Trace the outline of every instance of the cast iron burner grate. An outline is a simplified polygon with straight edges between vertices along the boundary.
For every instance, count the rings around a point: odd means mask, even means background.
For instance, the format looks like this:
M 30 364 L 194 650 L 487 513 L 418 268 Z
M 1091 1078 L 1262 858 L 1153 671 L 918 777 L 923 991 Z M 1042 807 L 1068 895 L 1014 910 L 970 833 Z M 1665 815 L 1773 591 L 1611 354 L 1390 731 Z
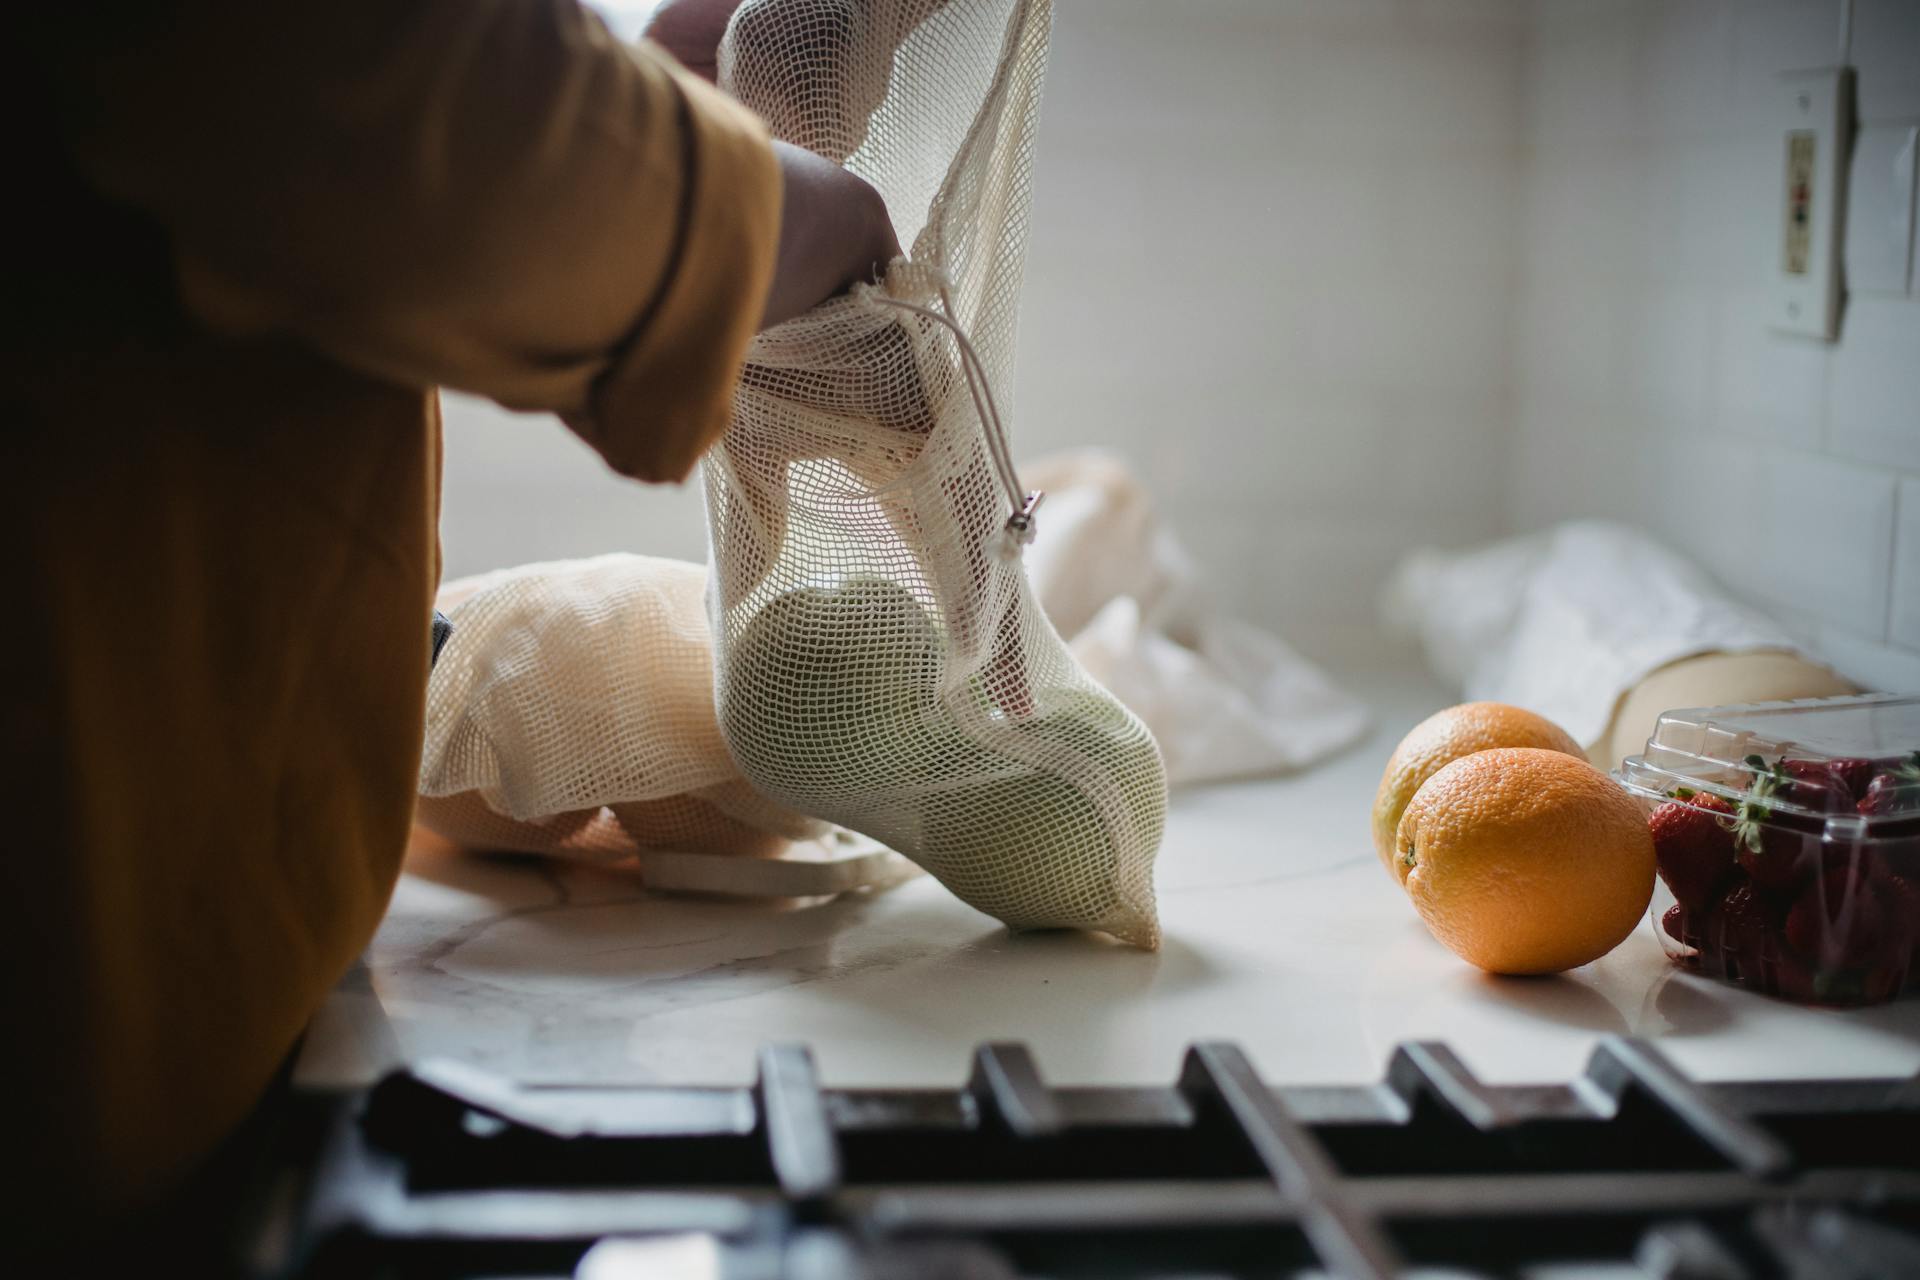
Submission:
M 983 1046 L 961 1091 L 822 1089 L 804 1047 L 767 1048 L 751 1089 L 517 1087 L 451 1064 L 427 1064 L 327 1105 L 315 1124 L 318 1158 L 261 1239 L 280 1241 L 262 1270 L 311 1277 L 551 1277 L 743 1280 L 1006 1280 L 1033 1277 L 1260 1279 L 1322 1273 L 1369 1279 L 1435 1269 L 1485 1276 L 1657 1276 L 1680 1280 L 1920 1276 L 1920 1081 L 1694 1083 L 1644 1041 L 1605 1039 L 1580 1078 L 1562 1086 L 1490 1087 L 1441 1044 L 1401 1046 L 1376 1086 L 1268 1089 L 1232 1044 L 1195 1046 L 1172 1088 L 1048 1088 L 1021 1045 Z

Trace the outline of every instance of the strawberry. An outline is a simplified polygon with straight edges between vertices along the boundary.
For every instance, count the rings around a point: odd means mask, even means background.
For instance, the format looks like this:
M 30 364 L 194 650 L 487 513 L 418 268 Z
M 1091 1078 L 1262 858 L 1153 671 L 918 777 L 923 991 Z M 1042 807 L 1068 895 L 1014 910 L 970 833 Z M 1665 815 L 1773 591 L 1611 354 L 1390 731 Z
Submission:
M 1827 769 L 1851 797 L 1857 802 L 1862 795 L 1872 776 L 1879 770 L 1874 761 L 1863 758 L 1840 758 L 1828 762 Z
M 1920 886 L 1904 876 L 1888 873 L 1879 880 L 1878 889 L 1890 932 L 1895 935 L 1896 941 L 1904 940 L 1906 953 L 1912 961 L 1920 961 Z
M 1895 938 L 1904 943 L 1905 934 L 1895 926 L 1881 900 L 1877 884 L 1855 876 L 1850 869 L 1833 868 L 1808 886 L 1786 915 L 1785 940 L 1799 954 L 1831 968 L 1860 968 L 1884 960 Z
M 1864 1004 L 1883 1003 L 1898 995 L 1903 986 L 1910 968 L 1909 963 L 1904 956 L 1896 960 L 1886 961 L 1867 970 L 1860 977 L 1860 994 L 1858 1003 Z
M 1898 994 L 1906 971 L 1904 962 L 1884 962 L 1865 969 L 1836 969 L 1815 967 L 1802 958 L 1788 954 L 1777 964 L 1775 990 L 1777 994 L 1801 1003 L 1831 1006 L 1852 1006 L 1884 1002 Z
M 1920 752 L 1916 752 L 1907 761 L 1874 774 L 1864 786 L 1857 803 L 1857 811 L 1864 815 L 1878 817 L 1920 810 Z
M 1874 762 L 1874 772 L 1895 772 L 1906 770 L 1920 776 L 1920 748 L 1901 755 L 1877 758 Z
M 1704 932 L 1707 945 L 1703 951 L 1714 955 L 1728 974 L 1750 984 L 1759 984 L 1768 962 L 1779 952 L 1776 939 L 1780 926 L 1780 914 L 1776 906 L 1746 881 L 1733 884 L 1711 913 Z
M 1877 881 L 1887 875 L 1888 871 L 1879 853 L 1865 845 L 1844 841 L 1823 841 L 1819 847 L 1819 869 L 1822 876 L 1839 875 L 1854 892 L 1867 883 Z
M 1662 916 L 1661 927 L 1666 936 L 1683 946 L 1697 949 L 1700 938 L 1690 919 L 1686 908 L 1676 902 Z
M 1797 805 L 1816 811 L 1844 811 L 1853 807 L 1855 798 L 1852 786 L 1825 761 L 1782 758 L 1773 768 L 1774 775 L 1784 781 L 1781 791 L 1783 798 Z
M 1821 998 L 1816 991 L 1816 973 L 1811 963 L 1787 948 L 1782 948 L 1769 975 L 1771 980 L 1767 990 L 1780 997 L 1802 1003 L 1819 1003 Z
M 1857 1005 L 1882 1002 L 1898 995 L 1911 968 L 1907 955 L 1884 949 L 1855 967 L 1842 967 L 1785 947 L 1772 958 L 1769 990 L 1780 996 L 1803 1003 L 1836 1006 Z
M 1882 862 L 1890 874 L 1896 875 L 1920 885 L 1920 838 L 1884 840 L 1879 846 Z
M 1767 765 L 1761 757 L 1755 755 L 1745 758 L 1753 780 L 1740 804 L 1734 828 L 1738 863 L 1758 887 L 1777 894 L 1791 894 L 1814 869 L 1818 835 L 1826 820 L 1783 808 L 1799 785 L 1789 776 Z M 1816 837 L 1809 848 L 1808 834 Z
M 1770 893 L 1791 895 L 1815 867 L 1818 845 L 1817 838 L 1793 831 L 1755 826 L 1740 833 L 1737 861 L 1756 886 Z
M 1733 805 L 1718 795 L 1693 792 L 1684 788 L 1674 792 L 1676 798 L 1660 805 L 1649 817 L 1649 832 L 1653 839 L 1659 873 L 1680 904 L 1688 908 L 1703 908 L 1714 898 L 1714 891 L 1733 865 L 1734 849 L 1731 822 L 1736 813 Z

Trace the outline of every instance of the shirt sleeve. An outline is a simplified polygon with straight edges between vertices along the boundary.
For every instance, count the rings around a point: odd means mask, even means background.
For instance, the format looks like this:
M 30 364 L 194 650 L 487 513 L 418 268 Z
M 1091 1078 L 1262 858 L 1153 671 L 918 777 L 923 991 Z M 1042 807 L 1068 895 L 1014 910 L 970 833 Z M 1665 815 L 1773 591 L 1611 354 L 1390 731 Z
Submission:
M 103 191 L 151 213 L 170 231 L 183 303 L 200 321 L 228 333 L 291 333 L 345 364 L 408 385 L 444 385 L 483 394 L 511 408 L 557 412 L 619 471 L 646 480 L 681 479 L 725 424 L 731 386 L 762 311 L 778 239 L 781 181 L 762 122 L 649 45 L 625 46 L 572 0 L 345 0 L 329 5 L 262 5 L 250 0 L 201 0 L 81 59 L 82 106 L 68 111 L 78 163 Z

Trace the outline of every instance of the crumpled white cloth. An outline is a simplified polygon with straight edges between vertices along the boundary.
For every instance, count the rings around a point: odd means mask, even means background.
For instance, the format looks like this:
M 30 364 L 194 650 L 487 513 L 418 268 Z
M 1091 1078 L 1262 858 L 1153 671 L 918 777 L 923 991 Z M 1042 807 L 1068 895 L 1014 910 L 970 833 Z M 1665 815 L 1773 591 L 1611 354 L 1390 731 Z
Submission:
M 1632 526 L 1602 521 L 1580 521 L 1466 551 L 1417 550 L 1403 561 L 1384 589 L 1380 611 L 1388 627 L 1419 638 L 1436 673 L 1461 685 L 1465 699 L 1507 702 L 1530 709 L 1558 723 L 1583 746 L 1593 746 L 1606 732 L 1620 698 L 1646 675 L 1677 660 L 1705 653 L 1797 649 L 1790 635 L 1764 614 L 1729 598 L 1707 573 Z
M 1036 539 L 1025 551 L 1030 580 L 1048 616 L 1083 666 L 1148 725 L 1160 743 L 1172 786 L 1274 774 L 1304 767 L 1357 741 L 1368 729 L 1368 712 L 1359 702 L 1269 632 L 1220 612 L 1208 599 L 1194 564 L 1158 518 L 1141 480 L 1118 457 L 1097 449 L 1049 455 L 1020 466 L 1024 486 L 1046 490 Z

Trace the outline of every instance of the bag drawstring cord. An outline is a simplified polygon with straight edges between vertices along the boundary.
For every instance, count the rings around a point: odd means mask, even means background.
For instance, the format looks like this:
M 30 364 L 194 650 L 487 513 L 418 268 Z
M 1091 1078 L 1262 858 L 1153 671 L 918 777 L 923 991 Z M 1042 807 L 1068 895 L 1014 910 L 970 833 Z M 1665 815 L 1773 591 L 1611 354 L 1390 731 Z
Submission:
M 870 301 L 908 311 L 944 326 L 951 334 L 959 351 L 961 368 L 985 434 L 992 462 L 1012 510 L 1005 528 L 1022 546 L 1034 540 L 1034 516 L 1045 495 L 1041 490 L 1027 491 L 1020 484 L 1005 429 L 983 364 L 969 338 L 950 314 L 954 308 L 947 289 L 943 285 L 938 291 L 946 313 L 872 291 L 867 296 Z

